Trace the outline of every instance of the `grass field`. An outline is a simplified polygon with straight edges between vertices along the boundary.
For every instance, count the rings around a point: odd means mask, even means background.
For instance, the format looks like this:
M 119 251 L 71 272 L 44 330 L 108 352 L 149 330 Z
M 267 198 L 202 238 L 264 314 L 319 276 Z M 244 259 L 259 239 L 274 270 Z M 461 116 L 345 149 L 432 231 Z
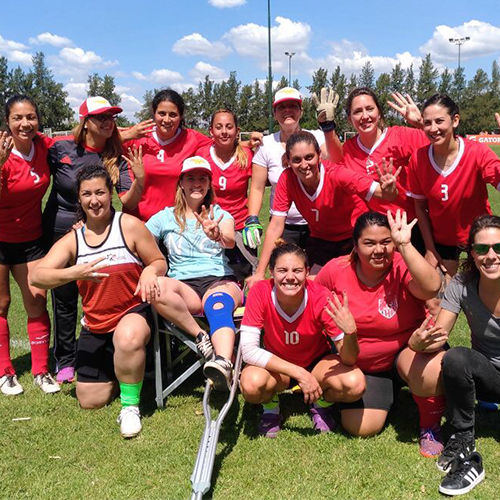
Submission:
M 0 499 L 74 500 L 78 499 L 185 499 L 190 497 L 190 478 L 204 424 L 201 405 L 203 382 L 199 374 L 169 397 L 165 410 L 155 410 L 152 381 L 146 382 L 143 394 L 144 431 L 137 439 L 126 441 L 121 438 L 115 420 L 120 408 L 119 400 L 98 411 L 83 411 L 79 409 L 72 386 L 64 386 L 60 394 L 45 396 L 32 385 L 26 323 L 17 286 L 13 285 L 10 316 L 12 357 L 26 394 L 15 398 L 0 397 Z M 284 395 L 281 406 L 286 416 L 284 429 L 276 440 L 257 438 L 259 408 L 245 403 L 240 395 L 230 412 L 222 429 L 211 490 L 206 498 L 225 499 L 431 499 L 440 497 L 437 488 L 442 477 L 433 461 L 418 455 L 417 436 L 418 419 L 416 407 L 408 391 L 403 390 L 383 432 L 374 438 L 362 439 L 349 437 L 340 430 L 329 435 L 319 436 L 313 433 L 307 411 L 299 396 Z M 500 412 L 479 412 L 477 416 L 477 446 L 484 458 L 487 479 L 466 498 L 485 499 L 495 498 L 500 488 Z M 469 345 L 465 321 L 460 318 L 451 338 L 452 345 Z M 494 213 L 500 213 L 500 197 L 491 189 L 491 197 Z M 215 397 L 214 406 L 223 402 Z

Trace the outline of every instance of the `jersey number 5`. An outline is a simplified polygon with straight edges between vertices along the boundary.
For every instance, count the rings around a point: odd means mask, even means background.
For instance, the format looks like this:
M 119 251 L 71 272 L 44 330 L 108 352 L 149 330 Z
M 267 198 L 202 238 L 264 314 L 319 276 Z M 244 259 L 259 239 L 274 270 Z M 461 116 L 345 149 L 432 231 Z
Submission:
M 36 184 L 40 182 L 40 178 L 38 174 L 35 172 L 34 171 L 32 167 L 30 170 L 30 174 L 33 178 L 34 176 L 34 184 Z
M 448 190 L 449 186 L 445 184 L 442 184 L 441 187 L 441 192 L 443 196 L 442 195 L 441 201 L 446 201 L 449 199 Z
M 290 345 L 294 345 L 298 344 L 300 340 L 299 335 L 300 334 L 296 331 L 289 332 L 285 330 L 285 344 Z

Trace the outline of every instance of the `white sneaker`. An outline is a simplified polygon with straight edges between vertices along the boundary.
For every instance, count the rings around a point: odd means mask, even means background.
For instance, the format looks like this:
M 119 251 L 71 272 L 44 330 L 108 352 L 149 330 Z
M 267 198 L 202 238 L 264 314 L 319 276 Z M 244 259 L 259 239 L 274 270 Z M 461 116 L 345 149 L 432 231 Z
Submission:
M 137 436 L 141 432 L 142 428 L 141 417 L 140 412 L 138 406 L 130 406 L 122 408 L 116 422 L 120 424 L 120 429 L 121 435 L 125 438 L 131 438 Z
M 34 377 L 34 385 L 39 387 L 45 394 L 50 394 L 55 393 L 60 391 L 60 386 L 49 373 L 42 373 L 44 374 L 39 374 Z
M 18 395 L 24 392 L 22 385 L 18 381 L 16 375 L 11 375 L 5 374 L 0 379 L 0 389 L 3 394 L 8 395 Z
M 203 372 L 205 376 L 213 382 L 214 389 L 220 391 L 228 391 L 231 387 L 233 366 L 231 362 L 221 356 L 216 356 L 215 360 L 207 361 L 204 365 Z

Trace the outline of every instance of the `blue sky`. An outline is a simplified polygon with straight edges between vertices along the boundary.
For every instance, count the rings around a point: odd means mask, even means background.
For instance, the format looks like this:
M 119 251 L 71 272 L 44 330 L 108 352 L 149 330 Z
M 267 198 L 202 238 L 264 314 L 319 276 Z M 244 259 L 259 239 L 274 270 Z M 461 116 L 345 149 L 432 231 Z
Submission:
M 215 80 L 226 78 L 233 69 L 245 84 L 267 76 L 267 0 L 121 0 L 85 0 L 78 2 L 55 0 L 28 1 L 3 0 L 0 24 L 0 54 L 8 57 L 11 67 L 19 65 L 27 70 L 34 52 L 43 51 L 57 80 L 65 84 L 71 106 L 77 107 L 86 96 L 87 75 L 94 72 L 113 75 L 126 113 L 130 118 L 138 110 L 145 90 L 167 85 L 182 91 L 196 84 L 208 74 Z M 319 0 L 306 2 L 295 0 L 271 0 L 273 51 L 273 71 L 275 80 L 289 73 L 285 51 L 295 52 L 292 62 L 293 78 L 298 78 L 303 87 L 311 82 L 311 73 L 320 66 L 333 70 L 338 64 L 346 74 L 355 73 L 369 60 L 378 74 L 401 62 L 405 68 L 412 63 L 417 69 L 422 57 L 429 52 L 440 69 L 457 67 L 457 47 L 449 43 L 448 38 L 470 36 L 471 40 L 462 46 L 462 63 L 470 79 L 479 67 L 490 73 L 492 61 L 500 58 L 500 10 L 498 0 L 402 0 L 353 1 Z

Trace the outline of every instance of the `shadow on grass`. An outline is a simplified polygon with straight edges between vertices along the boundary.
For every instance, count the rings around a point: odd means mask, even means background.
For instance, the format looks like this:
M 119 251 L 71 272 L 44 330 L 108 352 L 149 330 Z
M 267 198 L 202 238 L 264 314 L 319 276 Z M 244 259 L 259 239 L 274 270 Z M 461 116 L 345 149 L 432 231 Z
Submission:
M 12 359 L 12 362 L 16 372 L 18 378 L 26 373 L 31 371 L 31 356 L 30 352 L 29 352 Z

